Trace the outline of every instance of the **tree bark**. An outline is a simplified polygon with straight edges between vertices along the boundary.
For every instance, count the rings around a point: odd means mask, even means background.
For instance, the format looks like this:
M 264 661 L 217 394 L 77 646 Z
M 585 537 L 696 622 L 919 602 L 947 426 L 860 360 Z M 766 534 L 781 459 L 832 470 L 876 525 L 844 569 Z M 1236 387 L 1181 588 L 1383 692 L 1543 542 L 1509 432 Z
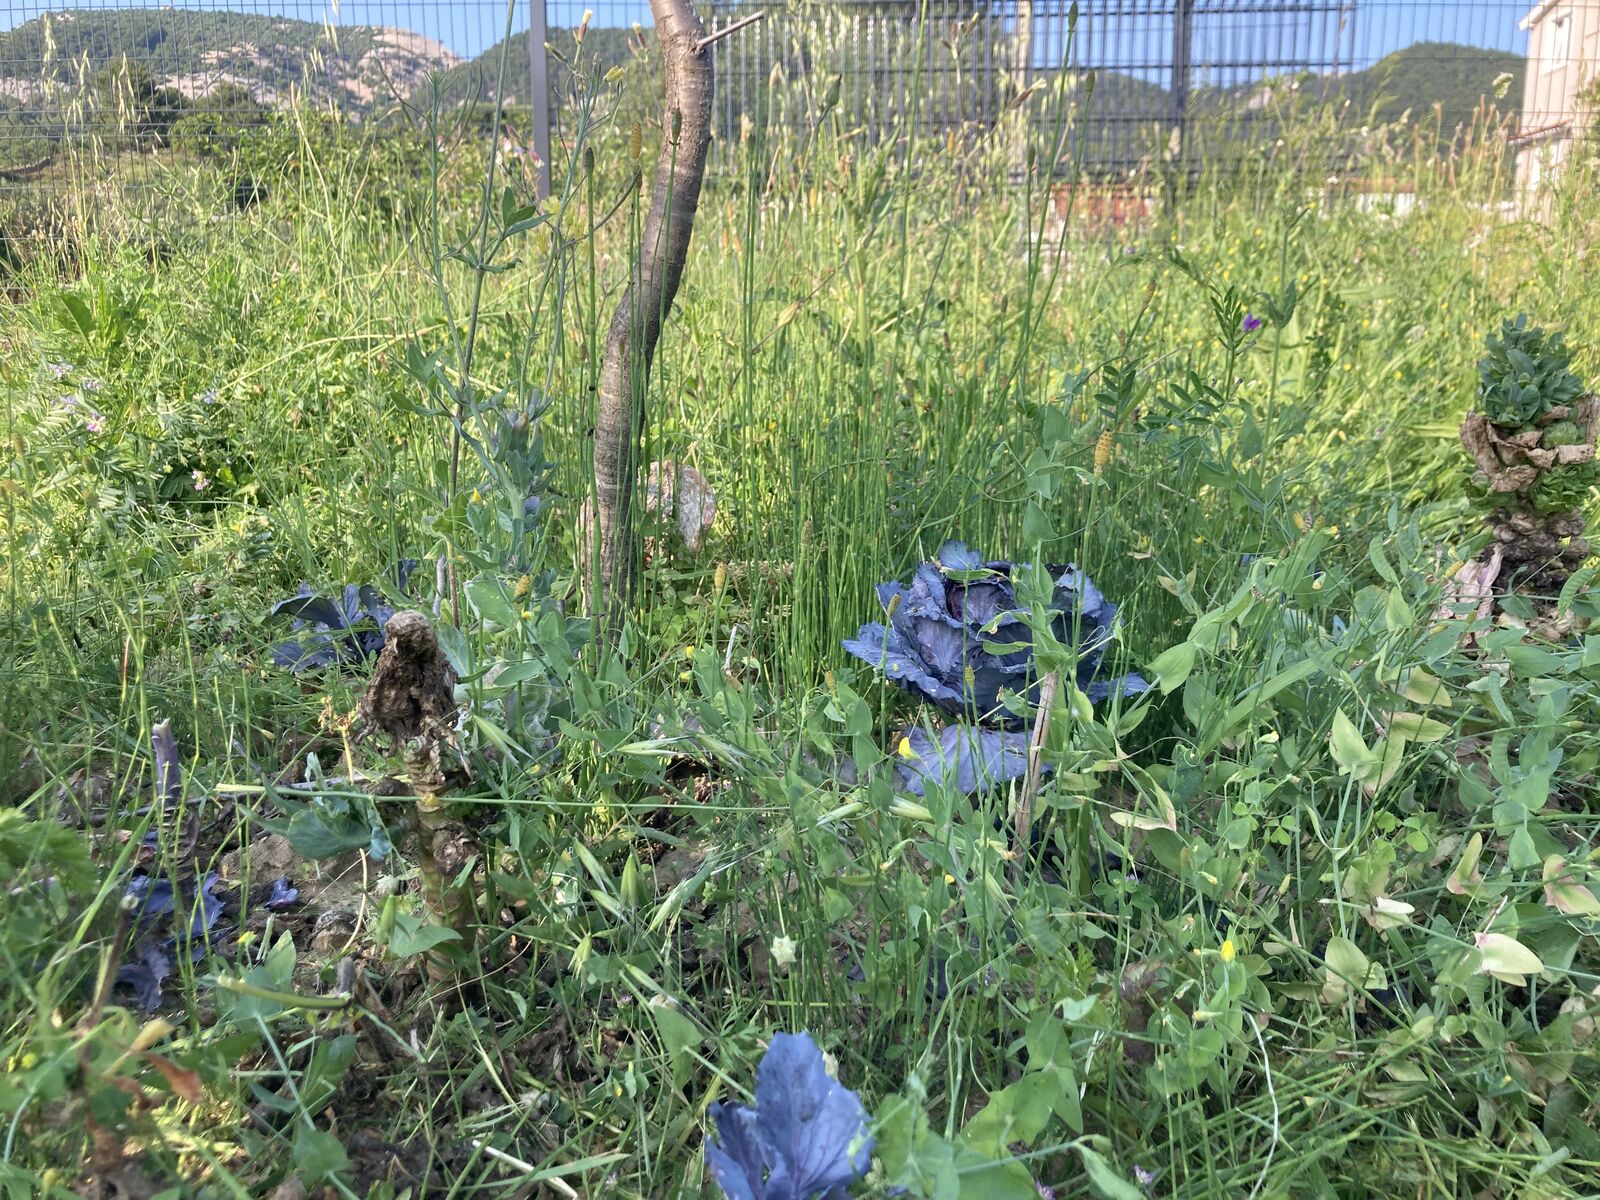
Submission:
M 591 613 L 615 632 L 631 600 L 640 557 L 639 531 L 634 499 L 637 482 L 646 385 L 662 326 L 676 294 L 685 265 L 705 167 L 710 132 L 713 74 L 710 52 L 699 45 L 706 32 L 690 0 L 650 0 L 665 63 L 664 138 L 656 166 L 640 252 L 628 286 L 609 326 L 601 369 L 594 438 L 595 523 L 581 532 Z

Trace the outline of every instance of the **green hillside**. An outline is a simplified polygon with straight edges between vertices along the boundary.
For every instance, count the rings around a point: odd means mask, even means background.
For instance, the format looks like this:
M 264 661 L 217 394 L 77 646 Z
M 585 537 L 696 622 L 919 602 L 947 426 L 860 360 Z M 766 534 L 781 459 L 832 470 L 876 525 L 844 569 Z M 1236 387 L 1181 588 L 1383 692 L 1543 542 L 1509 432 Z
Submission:
M 585 76 L 602 75 L 612 67 L 627 63 L 636 57 L 639 40 L 630 29 L 598 27 L 586 30 L 580 60 L 572 30 L 551 28 L 547 31 L 549 44 L 555 48 L 548 61 L 550 100 L 557 102 L 570 91 L 573 80 L 573 61 L 581 61 Z M 449 90 L 468 89 L 485 99 L 493 99 L 504 41 L 497 43 L 470 61 L 461 64 L 443 74 L 442 82 Z M 505 103 L 523 105 L 530 103 L 529 34 L 522 32 L 512 36 L 506 68 Z M 654 35 L 647 32 L 644 46 L 654 45 Z
M 1520 106 L 1527 59 L 1514 54 L 1453 43 L 1422 42 L 1393 53 L 1367 69 L 1336 80 L 1326 88 L 1326 96 L 1348 96 L 1354 114 L 1367 124 L 1392 123 L 1409 111 L 1414 119 L 1426 116 L 1437 105 L 1442 116 L 1442 128 L 1446 133 L 1469 121 L 1481 101 L 1487 97 L 1504 114 L 1514 113 Z M 1495 83 L 1503 75 L 1510 75 L 1497 97 Z

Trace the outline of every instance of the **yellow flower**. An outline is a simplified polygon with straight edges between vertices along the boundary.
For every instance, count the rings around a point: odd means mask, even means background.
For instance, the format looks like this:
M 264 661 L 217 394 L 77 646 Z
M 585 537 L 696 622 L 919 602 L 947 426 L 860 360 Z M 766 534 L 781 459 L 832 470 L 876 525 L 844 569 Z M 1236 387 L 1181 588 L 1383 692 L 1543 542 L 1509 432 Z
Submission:
M 947 872 L 944 877 L 944 880 L 947 885 L 953 885 L 955 882 L 955 877 Z
M 519 601 L 524 599 L 531 593 L 531 575 L 524 573 L 518 578 L 514 590 L 514 598 Z
M 1293 522 L 1299 532 L 1303 533 L 1307 531 L 1308 527 L 1308 522 L 1306 516 L 1302 513 L 1297 511 L 1292 514 Z
M 902 736 L 897 745 L 897 752 L 902 759 L 911 759 L 917 757 L 909 737 Z
M 1232 963 L 1236 957 L 1236 948 L 1231 938 L 1225 938 L 1220 947 L 1220 954 L 1221 958 L 1224 963 Z
M 691 660 L 694 658 L 695 648 L 692 644 L 684 646 L 683 654 L 685 658 Z
M 678 678 L 680 682 L 688 683 L 692 678 L 692 672 L 687 670 L 679 672 Z
M 481 503 L 483 498 L 479 489 L 474 488 L 471 494 L 470 499 L 471 503 L 476 504 Z

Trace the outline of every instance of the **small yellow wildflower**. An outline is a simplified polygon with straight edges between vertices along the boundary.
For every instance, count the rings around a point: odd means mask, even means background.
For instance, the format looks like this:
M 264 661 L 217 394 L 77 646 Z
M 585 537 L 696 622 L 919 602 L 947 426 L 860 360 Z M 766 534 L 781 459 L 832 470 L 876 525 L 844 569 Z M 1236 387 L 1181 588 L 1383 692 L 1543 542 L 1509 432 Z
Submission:
M 1292 515 L 1293 522 L 1299 532 L 1304 533 L 1307 531 L 1309 524 L 1304 513 L 1296 511 Z
M 691 644 L 687 644 L 683 650 L 683 654 L 686 659 L 693 660 L 695 653 L 695 647 Z
M 483 498 L 479 489 L 474 488 L 471 494 L 470 499 L 471 503 L 476 504 L 482 503 Z
M 948 873 L 945 873 L 944 880 L 947 885 L 952 885 L 956 882 L 954 876 Z
M 518 579 L 514 588 L 514 598 L 519 601 L 524 599 L 531 593 L 531 575 L 524 573 Z
M 911 759 L 917 756 L 909 737 L 902 736 L 897 744 L 896 750 L 899 756 L 904 759 Z
M 686 683 L 692 679 L 692 672 L 687 670 L 679 672 L 678 677 L 679 681 Z
M 1225 938 L 1220 947 L 1220 954 L 1221 958 L 1224 963 L 1232 963 L 1236 957 L 1236 948 L 1231 938 Z

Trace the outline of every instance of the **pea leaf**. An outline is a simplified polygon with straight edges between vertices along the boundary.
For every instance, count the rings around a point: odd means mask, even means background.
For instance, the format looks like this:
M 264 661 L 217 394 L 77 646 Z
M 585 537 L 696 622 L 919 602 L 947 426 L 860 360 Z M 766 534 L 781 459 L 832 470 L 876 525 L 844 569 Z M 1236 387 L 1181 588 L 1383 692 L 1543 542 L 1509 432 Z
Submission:
M 1486 973 L 1503 982 L 1516 985 L 1525 984 L 1527 975 L 1536 975 L 1544 970 L 1544 964 L 1533 951 L 1507 935 L 1494 933 L 1480 933 L 1474 936 L 1481 962 L 1477 969 L 1479 973 Z

